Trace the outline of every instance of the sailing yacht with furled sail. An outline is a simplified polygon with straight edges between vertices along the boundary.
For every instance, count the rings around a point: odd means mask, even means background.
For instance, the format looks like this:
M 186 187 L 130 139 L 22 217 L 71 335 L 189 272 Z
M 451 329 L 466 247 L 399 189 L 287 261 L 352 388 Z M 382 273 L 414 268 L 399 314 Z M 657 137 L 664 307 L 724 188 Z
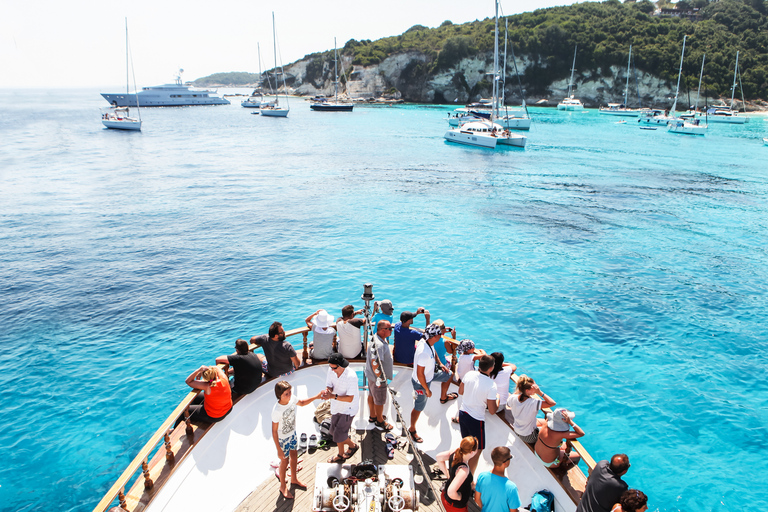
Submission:
M 338 100 L 338 86 L 339 82 L 338 67 L 338 59 L 336 42 L 336 38 L 334 36 L 334 100 L 332 101 L 325 99 L 311 103 L 310 108 L 316 111 L 332 111 L 336 112 L 341 111 L 349 112 L 353 110 L 354 105 L 351 103 L 340 103 Z
M 269 104 L 260 106 L 260 115 L 268 117 L 287 117 L 290 109 L 288 105 L 281 107 L 279 103 L 278 92 L 277 75 L 275 75 L 275 96 L 274 105 Z M 277 71 L 276 34 L 274 12 L 272 12 L 273 30 L 273 38 L 275 69 Z M 281 65 L 280 69 L 280 73 L 282 76 L 284 89 L 285 87 L 285 80 L 284 73 Z
M 576 44 L 574 51 L 573 63 L 572 66 L 570 80 L 569 80 L 567 97 L 562 100 L 557 106 L 558 110 L 574 111 L 579 110 L 583 110 L 584 107 L 582 103 L 579 99 L 575 99 L 572 93 L 575 85 L 573 82 L 574 78 L 576 57 L 578 47 Z
M 632 45 L 630 45 L 627 66 L 627 72 L 623 102 L 621 104 L 613 103 L 608 103 L 608 107 L 599 107 L 599 114 L 628 117 L 638 117 L 640 112 L 636 109 L 627 108 L 628 100 L 628 95 L 631 65 L 632 49 Z
M 748 122 L 749 118 L 739 113 L 738 109 L 735 108 L 735 101 L 734 103 L 737 76 L 739 75 L 739 51 L 737 51 L 735 64 L 730 107 L 723 107 L 717 106 L 708 108 L 704 114 L 698 112 L 697 117 L 701 117 L 706 115 L 708 122 L 730 124 L 744 124 Z M 742 104 L 744 105 L 743 91 L 742 89 Z
M 499 111 L 500 82 L 499 69 L 499 48 L 498 37 L 499 33 L 498 20 L 498 0 L 495 1 L 495 27 L 494 50 L 493 91 L 490 119 L 479 119 L 461 124 L 455 128 L 450 128 L 444 135 L 446 141 L 467 145 L 489 148 L 495 148 L 499 145 L 503 145 L 519 147 L 525 147 L 527 137 L 514 133 L 495 122 Z
M 137 97 L 136 105 L 137 113 L 137 118 L 130 117 L 129 107 L 114 107 L 109 109 L 102 114 L 102 122 L 104 126 L 110 129 L 114 129 L 134 131 L 140 131 L 142 123 L 140 115 L 140 110 Z M 133 62 L 130 58 L 127 18 L 125 19 L 126 39 L 126 94 L 128 94 L 129 88 L 130 69 L 129 64 Z
M 262 106 L 267 106 L 275 103 L 272 101 L 265 101 L 263 97 L 263 93 L 261 85 L 261 75 L 262 77 L 260 47 L 258 42 L 257 44 L 257 53 L 259 70 L 257 87 L 253 90 L 250 96 L 241 102 L 241 106 L 247 108 L 259 108 Z
M 695 135 L 705 135 L 707 128 L 706 124 L 701 124 L 698 119 L 691 121 L 682 117 L 676 116 L 676 110 L 679 91 L 679 87 L 682 74 L 682 69 L 684 57 L 687 35 L 684 38 L 678 75 L 678 79 L 675 96 L 672 108 L 669 115 L 668 127 L 668 131 L 672 133 Z M 702 70 L 703 73 L 703 65 Z

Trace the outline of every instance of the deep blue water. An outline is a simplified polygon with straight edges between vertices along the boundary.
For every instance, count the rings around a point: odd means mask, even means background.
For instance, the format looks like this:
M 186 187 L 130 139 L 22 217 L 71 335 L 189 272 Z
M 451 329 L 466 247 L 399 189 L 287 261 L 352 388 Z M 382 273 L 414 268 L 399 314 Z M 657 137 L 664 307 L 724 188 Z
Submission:
M 758 115 L 746 126 L 713 125 L 704 138 L 637 129 L 635 121 L 537 108 L 527 148 L 489 151 L 444 143 L 447 108 L 421 106 L 359 107 L 352 114 L 311 112 L 304 101 L 292 100 L 289 119 L 259 118 L 233 102 L 232 106 L 143 110 L 144 130 L 137 134 L 102 129 L 98 108 L 107 104 L 93 91 L 0 91 L 0 358 L 8 383 L 2 387 L 3 427 L 0 431 L 0 509 L 89 511 L 187 390 L 182 382 L 192 369 L 232 350 L 235 338 L 264 333 L 274 319 L 294 328 L 319 307 L 336 314 L 347 302 L 359 306 L 363 282 L 372 282 L 378 299 L 391 298 L 398 312 L 422 306 L 486 348 L 500 349 L 562 405 L 576 410 L 586 446 L 596 460 L 625 451 L 633 464 L 626 481 L 649 494 L 651 511 L 757 510 L 768 505 L 762 473 L 768 429 L 767 283 L 768 166 L 761 138 L 768 135 L 768 121 Z

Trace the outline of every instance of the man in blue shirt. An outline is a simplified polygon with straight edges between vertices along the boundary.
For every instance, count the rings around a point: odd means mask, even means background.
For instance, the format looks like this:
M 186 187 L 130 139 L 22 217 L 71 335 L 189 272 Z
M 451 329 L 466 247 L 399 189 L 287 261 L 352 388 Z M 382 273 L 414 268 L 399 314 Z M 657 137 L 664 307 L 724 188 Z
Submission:
M 506 477 L 506 470 L 509 466 L 512 458 L 509 448 L 504 445 L 493 449 L 491 455 L 494 466 L 491 472 L 483 472 L 477 478 L 475 492 L 475 503 L 485 512 L 516 512 L 521 505 L 516 485 Z
M 394 337 L 393 358 L 395 362 L 403 364 L 413 364 L 416 342 L 422 337 L 422 333 L 411 328 L 414 318 L 419 314 L 424 314 L 426 321 L 425 327 L 430 324 L 430 312 L 423 307 L 419 307 L 415 314 L 409 311 L 405 311 L 401 313 L 399 322 L 393 328 Z

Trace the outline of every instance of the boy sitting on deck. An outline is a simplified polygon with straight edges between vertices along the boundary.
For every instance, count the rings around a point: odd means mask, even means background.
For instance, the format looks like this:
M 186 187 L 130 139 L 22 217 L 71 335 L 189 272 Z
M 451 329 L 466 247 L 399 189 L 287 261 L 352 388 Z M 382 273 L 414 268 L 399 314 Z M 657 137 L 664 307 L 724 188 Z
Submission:
M 280 459 L 279 473 L 280 485 L 280 492 L 285 499 L 293 499 L 294 497 L 287 488 L 286 473 L 289 461 L 291 468 L 291 484 L 305 490 L 307 486 L 298 480 L 297 459 L 296 412 L 296 406 L 305 406 L 319 398 L 321 393 L 309 398 L 301 400 L 292 394 L 291 385 L 286 381 L 281 381 L 275 384 L 275 394 L 278 400 L 272 410 L 272 434 Z

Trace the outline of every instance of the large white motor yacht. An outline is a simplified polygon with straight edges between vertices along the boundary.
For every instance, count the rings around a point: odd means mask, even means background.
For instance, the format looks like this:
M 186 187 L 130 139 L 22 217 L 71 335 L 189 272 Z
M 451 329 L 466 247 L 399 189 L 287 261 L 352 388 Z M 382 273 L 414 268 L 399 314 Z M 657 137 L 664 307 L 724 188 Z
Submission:
M 155 86 L 145 87 L 138 93 L 104 93 L 100 94 L 111 104 L 118 107 L 137 107 L 137 99 L 141 107 L 164 106 L 220 105 L 228 105 L 229 101 L 217 95 L 215 91 L 204 89 L 196 89 L 182 84 L 181 73 L 178 73 L 174 83 Z

